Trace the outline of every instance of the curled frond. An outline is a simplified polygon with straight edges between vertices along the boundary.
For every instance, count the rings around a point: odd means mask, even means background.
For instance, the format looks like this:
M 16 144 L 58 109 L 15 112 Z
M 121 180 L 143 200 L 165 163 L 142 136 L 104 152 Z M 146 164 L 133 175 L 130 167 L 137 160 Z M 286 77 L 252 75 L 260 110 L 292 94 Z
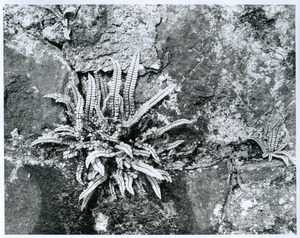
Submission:
M 124 98 L 125 117 L 127 120 L 127 118 L 135 113 L 135 108 L 134 95 L 136 83 L 137 81 L 139 64 L 140 56 L 140 54 L 138 50 L 133 57 L 132 61 L 129 67 L 125 83 L 124 84 L 123 96 Z
M 131 146 L 125 143 L 121 142 L 120 144 L 115 146 L 115 148 L 120 150 L 124 152 L 131 158 L 133 158 L 132 150 Z
M 95 171 L 96 169 L 97 173 L 98 171 L 100 175 L 104 176 L 105 172 L 105 168 L 103 164 L 101 163 L 100 159 L 96 158 L 93 160 L 92 160 L 91 164 Z
M 105 151 L 102 151 L 96 150 L 90 153 L 89 154 L 86 159 L 86 168 L 88 168 L 89 164 L 93 162 L 96 158 L 103 157 L 107 158 L 112 157 L 113 157 L 117 154 L 115 153 L 109 153 Z
M 140 107 L 136 112 L 133 117 L 124 122 L 123 125 L 125 127 L 130 127 L 139 121 L 140 118 L 145 114 L 154 106 L 169 94 L 174 90 L 175 86 L 173 85 L 172 85 L 160 91 L 154 96 Z
M 263 154 L 267 153 L 266 147 L 265 146 L 262 140 L 258 138 L 252 137 L 250 137 L 246 140 L 252 140 L 256 142 L 259 146 L 261 149 L 263 153 Z
M 67 108 L 68 111 L 72 112 L 74 110 L 74 106 L 71 102 L 71 100 L 69 96 L 64 94 L 56 93 L 51 93 L 53 94 L 48 94 L 42 97 L 47 98 L 49 98 L 54 99 L 56 103 L 60 103 L 64 104 Z

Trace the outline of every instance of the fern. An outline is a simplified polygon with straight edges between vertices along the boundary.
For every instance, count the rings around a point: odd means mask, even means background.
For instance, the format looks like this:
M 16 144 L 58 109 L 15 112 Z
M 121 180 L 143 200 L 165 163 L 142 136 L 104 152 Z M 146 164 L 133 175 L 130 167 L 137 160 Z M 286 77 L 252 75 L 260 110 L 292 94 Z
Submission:
M 115 146 L 115 148 L 116 148 L 123 151 L 131 158 L 133 158 L 133 155 L 131 146 L 125 143 L 121 142 L 120 144 Z
M 146 176 L 147 179 L 150 183 L 154 191 L 157 196 L 157 197 L 161 199 L 161 193 L 159 185 L 157 179 L 156 179 L 151 176 Z
M 164 179 L 159 171 L 158 171 L 153 167 L 141 161 L 133 161 L 132 163 L 132 167 L 136 170 L 152 177 L 154 177 L 161 180 L 165 180 Z
M 135 107 L 134 96 L 135 88 L 137 80 L 138 72 L 139 65 L 140 55 L 139 51 L 137 51 L 133 58 L 129 68 L 124 86 L 123 94 L 124 98 L 125 116 L 126 119 L 135 113 Z
M 62 144 L 62 139 L 57 136 L 58 135 L 49 134 L 45 134 L 47 135 L 44 135 L 33 141 L 30 146 L 32 147 L 39 144 L 52 143 L 58 144 Z
M 112 176 L 114 178 L 118 185 L 122 196 L 125 196 L 125 184 L 124 179 L 122 175 L 122 172 L 119 168 L 116 173 L 115 171 Z
M 85 113 L 89 119 L 90 115 L 92 115 L 93 109 L 95 108 L 96 102 L 96 98 L 97 94 L 96 85 L 94 77 L 93 77 L 89 74 L 88 73 L 87 88 L 85 106 Z
M 123 123 L 123 126 L 126 127 L 130 127 L 139 121 L 140 118 L 144 115 L 154 106 L 169 94 L 174 90 L 175 86 L 170 86 L 159 92 L 153 97 L 148 101 L 141 106 L 131 119 L 128 120 Z
M 156 136 L 160 136 L 166 132 L 174 128 L 185 124 L 189 124 L 193 123 L 192 121 L 185 119 L 181 119 L 179 120 L 178 120 L 167 125 L 161 128 L 157 129 L 157 131 L 155 133 L 158 135 Z
M 136 193 L 134 193 L 133 184 L 133 177 L 129 174 L 126 172 L 123 173 L 124 177 L 125 187 L 127 191 L 133 195 Z
M 63 147 L 63 158 L 75 160 L 79 164 L 76 173 L 76 180 L 85 187 L 79 197 L 81 204 L 81 209 L 85 208 L 94 191 L 100 186 L 108 186 L 112 198 L 116 199 L 118 195 L 124 196 L 137 194 L 144 194 L 150 185 L 157 196 L 161 199 L 161 192 L 159 186 L 160 181 L 172 182 L 171 176 L 163 168 L 162 160 L 173 150 L 183 143 L 183 139 L 170 143 L 166 133 L 170 130 L 179 126 L 190 124 L 189 120 L 181 119 L 160 128 L 148 128 L 149 122 L 141 120 L 150 110 L 174 90 L 175 86 L 170 86 L 160 91 L 137 110 L 135 109 L 134 94 L 138 76 L 138 70 L 141 53 L 137 52 L 134 56 L 130 65 L 123 88 L 123 94 L 119 95 L 122 84 L 120 63 L 112 59 L 113 72 L 112 81 L 108 90 L 107 81 L 96 72 L 92 74 L 88 73 L 82 77 L 79 86 L 74 83 L 74 78 L 68 83 L 64 94 L 52 94 L 44 96 L 66 105 L 69 125 L 59 125 L 50 133 L 38 138 L 32 142 L 32 146 L 52 143 Z M 159 138 L 165 133 L 164 139 Z M 107 179 L 109 183 L 104 183 Z
M 112 86 L 110 92 L 109 101 L 110 99 L 109 106 L 110 111 L 111 109 L 112 117 L 114 118 L 118 118 L 120 107 L 121 100 L 120 99 L 120 94 L 119 94 L 121 86 L 121 71 L 120 66 L 118 62 L 112 59 L 114 71 L 113 75 Z
M 100 77 L 98 73 L 94 73 L 96 81 L 96 83 L 97 83 L 100 90 L 100 93 L 98 93 L 102 96 L 100 97 L 104 99 L 107 97 L 108 93 L 108 86 L 106 81 L 105 78 Z

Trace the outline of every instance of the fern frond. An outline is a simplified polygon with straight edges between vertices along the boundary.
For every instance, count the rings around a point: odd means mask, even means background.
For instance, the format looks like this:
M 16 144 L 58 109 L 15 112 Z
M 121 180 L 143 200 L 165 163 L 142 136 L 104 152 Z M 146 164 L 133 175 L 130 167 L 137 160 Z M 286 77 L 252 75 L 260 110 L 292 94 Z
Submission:
M 163 170 L 157 169 L 162 175 L 166 181 L 172 183 L 172 179 L 169 173 Z
M 56 103 L 62 103 L 66 106 L 68 111 L 73 112 L 74 112 L 74 104 L 71 103 L 71 100 L 69 96 L 64 94 L 56 93 L 52 93 L 54 94 L 48 94 L 42 97 L 47 98 L 49 98 L 54 99 Z
M 153 167 L 141 161 L 133 161 L 131 164 L 133 168 L 134 169 L 145 174 L 159 179 L 162 180 L 164 179 L 160 173 Z
M 133 186 L 132 188 L 133 181 L 133 177 L 129 174 L 125 172 L 122 174 L 124 175 L 125 187 L 127 191 L 133 195 L 135 194 L 134 191 Z
M 267 150 L 262 140 L 257 138 L 251 137 L 250 137 L 246 140 L 252 140 L 256 142 L 259 146 L 261 149 L 264 155 L 265 154 L 267 153 Z
M 167 144 L 166 149 L 166 150 L 170 150 L 174 149 L 184 142 L 184 140 L 177 140 L 177 141 Z
M 94 192 L 93 190 L 91 193 L 87 194 L 88 195 L 84 197 L 81 205 L 81 211 L 83 211 L 87 204 L 89 200 L 92 196 Z
M 156 151 L 151 145 L 147 144 L 142 144 L 142 148 L 147 151 L 149 151 L 152 156 L 153 157 L 155 162 L 158 163 L 160 163 L 160 159 Z
M 94 179 L 97 174 L 98 176 L 99 172 L 93 169 L 89 169 L 88 172 L 87 176 L 87 180 L 90 181 Z
M 68 159 L 76 157 L 78 155 L 78 151 L 66 150 L 68 151 L 64 151 L 63 153 L 63 157 L 64 159 Z
M 96 81 L 96 82 L 99 86 L 101 93 L 101 98 L 105 99 L 107 97 L 108 93 L 108 86 L 105 78 L 101 77 L 100 76 L 98 73 L 94 73 Z
M 122 142 L 118 145 L 115 145 L 115 148 L 120 150 L 124 152 L 131 158 L 133 158 L 132 149 L 130 145 Z
M 157 180 L 154 178 L 150 176 L 146 175 L 147 180 L 149 181 L 154 191 L 157 196 L 157 197 L 161 199 L 161 193 L 159 185 Z
M 82 180 L 82 172 L 84 167 L 84 163 L 79 163 L 76 170 L 76 180 L 82 185 L 84 185 L 84 182 Z
M 117 166 L 119 169 L 123 169 L 123 163 L 124 157 L 121 157 L 117 156 L 116 155 L 115 160 L 117 164 Z
M 96 158 L 103 157 L 108 158 L 113 157 L 117 154 L 115 153 L 109 153 L 105 151 L 101 151 L 98 150 L 94 151 L 90 153 L 89 154 L 86 159 L 86 168 L 88 168 L 89 164 L 93 162 Z
M 156 132 L 157 136 L 160 136 L 166 132 L 174 128 L 185 124 L 189 124 L 193 123 L 192 121 L 185 119 L 180 119 L 178 120 L 177 120 L 163 127 L 159 128 L 158 128 Z
M 75 120 L 76 120 L 75 123 L 75 131 L 79 133 L 82 131 L 83 125 L 82 119 L 84 114 L 84 110 L 83 112 L 84 106 L 84 100 L 83 98 L 79 93 L 78 98 L 78 99 L 76 107 Z
M 118 185 L 122 196 L 125 196 L 125 184 L 124 179 L 122 175 L 122 171 L 118 169 L 116 173 L 115 171 L 112 175 L 115 180 L 116 181 Z
M 111 195 L 114 200 L 117 199 L 114 187 L 113 183 L 110 179 L 109 184 L 109 186 Z
M 91 162 L 93 168 L 100 173 L 100 175 L 104 176 L 105 172 L 105 168 L 103 164 L 101 163 L 100 159 L 96 158 Z
M 127 74 L 126 80 L 124 84 L 123 97 L 124 95 L 125 120 L 126 118 L 127 120 L 129 115 L 130 116 L 134 114 L 135 112 L 135 108 L 134 95 L 136 83 L 137 81 L 139 64 L 140 56 L 140 54 L 138 50 L 133 57 Z
M 121 86 L 122 81 L 121 80 L 121 70 L 120 66 L 118 62 L 112 59 L 113 67 L 113 75 L 112 84 L 110 90 L 110 99 L 108 102 L 109 108 L 111 111 L 113 119 L 114 118 L 118 118 L 120 105 L 120 94 L 119 94 Z
M 81 193 L 79 197 L 79 201 L 83 199 L 82 205 L 81 208 L 82 211 L 85 207 L 88 201 L 97 187 L 107 179 L 107 178 L 106 174 L 103 178 L 103 176 L 98 176 L 88 184 L 88 187 Z
M 96 104 L 96 100 L 97 92 L 96 85 L 94 77 L 90 74 L 88 74 L 87 87 L 86 97 L 85 108 L 85 113 L 87 117 L 87 118 L 91 118 L 89 117 L 92 116 L 93 109 L 95 108 Z
M 140 107 L 136 112 L 133 117 L 124 122 L 123 125 L 125 127 L 130 127 L 139 121 L 140 118 L 146 113 L 154 106 L 169 94 L 174 90 L 175 86 L 173 85 L 172 85 L 159 92 L 149 100 Z
M 148 150 L 143 150 L 133 149 L 133 154 L 137 156 L 148 157 L 150 157 L 151 154 L 150 153 Z
M 45 134 L 47 135 L 44 135 L 35 140 L 31 143 L 30 147 L 32 147 L 38 144 L 52 143 L 59 144 L 63 144 L 62 141 L 62 139 L 57 137 L 56 135 L 49 134 Z
M 108 135 L 100 130 L 95 131 L 100 135 L 103 140 L 109 141 L 117 143 L 119 143 L 119 139 L 115 137 L 111 136 Z
M 270 151 L 274 151 L 275 149 L 275 144 L 277 140 L 278 135 L 280 127 L 279 128 L 280 120 L 281 119 L 277 119 L 275 123 L 271 125 L 271 131 L 268 142 L 268 147 Z
M 289 131 L 287 130 L 285 130 L 286 134 L 285 133 L 285 138 L 283 140 L 281 145 L 279 147 L 278 145 L 278 141 L 277 144 L 274 146 L 276 146 L 275 149 L 276 151 L 280 151 L 285 148 L 288 144 L 290 140 Z
M 288 161 L 290 161 L 296 165 L 296 161 L 295 157 L 292 157 L 294 156 L 290 153 L 286 151 L 277 151 L 273 153 L 272 152 L 272 156 L 277 157 L 282 159 L 283 156 L 284 157 L 287 159 L 283 161 L 285 162 L 288 167 L 289 163 Z M 280 155 L 281 157 L 279 157 Z
M 61 133 L 66 132 L 71 134 L 75 134 L 76 132 L 74 128 L 68 125 L 62 125 L 54 129 L 54 132 L 57 133 Z

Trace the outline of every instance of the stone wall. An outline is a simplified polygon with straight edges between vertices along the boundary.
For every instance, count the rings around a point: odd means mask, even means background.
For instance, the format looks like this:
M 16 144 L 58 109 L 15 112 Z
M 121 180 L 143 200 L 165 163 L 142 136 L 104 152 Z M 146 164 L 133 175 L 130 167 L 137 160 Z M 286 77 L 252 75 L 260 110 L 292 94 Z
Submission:
M 183 234 L 283 234 L 296 233 L 296 202 L 295 185 L 296 171 L 294 165 L 287 167 L 281 159 L 275 158 L 269 162 L 263 156 L 261 149 L 255 142 L 246 140 L 250 136 L 259 137 L 265 128 L 277 118 L 283 118 L 282 131 L 289 131 L 290 143 L 283 149 L 295 156 L 296 121 L 295 116 L 295 6 L 268 6 L 172 5 L 63 5 L 60 9 L 73 9 L 65 16 L 69 23 L 67 27 L 62 23 L 62 18 L 54 14 L 48 6 L 20 5 L 4 5 L 4 114 L 6 167 L 6 233 L 11 234 L 15 233 L 46 234 L 94 234 L 94 218 L 90 209 L 99 210 L 103 206 L 96 203 L 81 215 L 75 201 L 80 189 L 74 178 L 74 164 L 70 161 L 64 161 L 56 154 L 45 161 L 29 151 L 26 145 L 57 123 L 66 119 L 61 106 L 42 97 L 47 93 L 63 92 L 66 84 L 71 77 L 93 71 L 98 71 L 109 80 L 111 76 L 110 56 L 120 62 L 123 77 L 127 72 L 131 57 L 138 50 L 142 53 L 136 94 L 138 103 L 143 103 L 153 95 L 165 84 L 177 84 L 178 92 L 158 107 L 159 113 L 165 115 L 165 120 L 173 121 L 180 118 L 195 119 L 193 127 L 186 130 L 180 128 L 169 136 L 176 138 L 185 138 L 188 145 L 195 148 L 193 155 L 171 161 L 169 165 L 173 180 L 173 184 L 162 184 L 162 201 L 154 200 L 160 206 L 155 208 L 163 214 L 160 219 L 172 219 L 173 229 L 159 228 L 162 224 L 154 225 L 156 232 Z M 34 195 L 29 203 L 34 209 L 23 208 L 28 212 L 22 213 L 12 207 L 20 193 L 23 203 L 31 190 Z M 151 228 L 131 228 L 132 233 L 151 234 Z M 113 234 L 117 228 L 111 217 L 110 226 L 104 233 Z M 14 216 L 20 216 L 20 226 L 16 227 L 13 221 Z M 67 187 L 47 188 L 52 181 L 56 186 L 63 183 Z M 16 178 L 10 181 L 12 171 L 16 171 Z M 10 133 L 17 127 L 19 136 Z M 58 214 L 49 214 L 53 208 Z M 121 231 L 126 230 L 126 220 Z M 44 174 L 49 174 L 52 179 L 46 178 Z M 42 223 L 48 225 L 46 230 Z

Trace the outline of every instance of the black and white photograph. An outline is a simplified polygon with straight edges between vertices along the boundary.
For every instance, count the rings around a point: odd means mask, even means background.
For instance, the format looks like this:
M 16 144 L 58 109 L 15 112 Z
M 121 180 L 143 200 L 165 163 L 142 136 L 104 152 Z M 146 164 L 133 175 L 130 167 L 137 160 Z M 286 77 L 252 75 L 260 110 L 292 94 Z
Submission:
M 255 237 L 263 235 L 297 236 L 297 166 L 296 112 L 296 20 L 299 15 L 297 1 L 254 2 L 228 1 L 212 3 L 206 1 L 192 2 L 118 2 L 100 1 L 96 2 L 4 1 L 2 8 L 2 103 L 2 136 L 3 154 L 2 173 L 3 235 L 179 235 L 220 236 L 249 235 Z

